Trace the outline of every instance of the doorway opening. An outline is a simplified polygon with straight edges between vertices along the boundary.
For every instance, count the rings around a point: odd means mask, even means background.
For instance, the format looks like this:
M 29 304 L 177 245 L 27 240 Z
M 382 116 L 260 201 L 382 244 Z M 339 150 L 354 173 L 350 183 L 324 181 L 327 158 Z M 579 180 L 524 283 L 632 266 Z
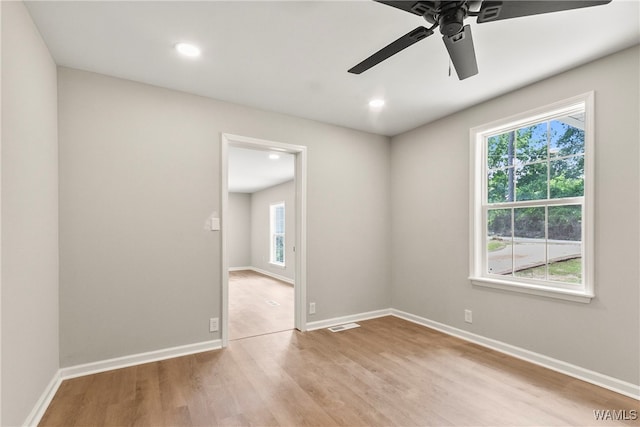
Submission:
M 223 347 L 231 340 L 296 328 L 306 330 L 306 223 L 306 147 L 228 134 L 223 134 L 221 146 L 222 180 L 222 225 L 222 323 L 221 338 Z

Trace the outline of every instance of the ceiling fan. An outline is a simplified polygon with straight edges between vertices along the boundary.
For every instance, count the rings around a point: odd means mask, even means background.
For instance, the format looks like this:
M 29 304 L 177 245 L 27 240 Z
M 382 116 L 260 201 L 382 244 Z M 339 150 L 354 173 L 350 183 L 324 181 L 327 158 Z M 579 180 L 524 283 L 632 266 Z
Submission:
M 612 0 L 509 0 L 501 1 L 485 0 L 397 1 L 374 0 L 380 3 L 423 17 L 430 25 L 429 27 L 420 26 L 394 41 L 347 71 L 351 73 L 360 74 L 419 41 L 433 34 L 438 26 L 443 40 L 459 79 L 463 80 L 478 73 L 477 64 L 470 24 L 464 25 L 464 20 L 469 17 L 477 17 L 476 23 L 483 23 L 520 17 L 607 4 Z

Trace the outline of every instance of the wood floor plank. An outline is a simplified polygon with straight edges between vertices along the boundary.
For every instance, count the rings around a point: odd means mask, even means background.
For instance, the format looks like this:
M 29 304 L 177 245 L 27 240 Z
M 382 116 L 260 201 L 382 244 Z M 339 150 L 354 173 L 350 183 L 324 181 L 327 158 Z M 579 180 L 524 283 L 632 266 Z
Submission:
M 256 353 L 252 358 L 253 353 L 246 352 L 249 357 L 243 362 L 242 371 L 251 385 L 257 390 L 261 398 L 271 410 L 279 425 L 295 425 L 299 426 L 312 425 L 330 426 L 337 424 L 322 407 L 322 406 L 300 387 L 286 371 L 279 362 L 278 352 L 271 353 L 267 352 Z M 244 348 L 247 342 L 243 341 L 240 345 Z
M 284 367 L 291 377 L 295 379 L 302 389 L 316 400 L 320 402 L 322 406 L 339 425 L 393 425 L 393 420 L 380 413 L 366 396 L 361 395 L 360 391 L 347 374 L 340 370 L 327 370 L 322 364 L 310 362 L 314 360 L 322 360 L 322 353 L 314 349 L 309 349 L 313 354 L 292 355 L 292 357 L 288 357 Z
M 164 420 L 162 414 L 162 410 L 159 379 L 159 363 L 149 363 L 135 367 L 136 377 L 135 413 L 131 422 L 132 426 L 141 426 L 164 425 Z
M 64 381 L 41 421 L 40 426 L 391 426 L 640 426 L 640 419 L 596 421 L 593 410 L 608 410 L 631 417 L 640 412 L 638 401 L 567 376 L 394 317 L 385 317 L 361 322 L 361 327 L 337 333 L 321 330 L 305 333 L 287 331 L 232 341 L 226 349 L 165 360 Z

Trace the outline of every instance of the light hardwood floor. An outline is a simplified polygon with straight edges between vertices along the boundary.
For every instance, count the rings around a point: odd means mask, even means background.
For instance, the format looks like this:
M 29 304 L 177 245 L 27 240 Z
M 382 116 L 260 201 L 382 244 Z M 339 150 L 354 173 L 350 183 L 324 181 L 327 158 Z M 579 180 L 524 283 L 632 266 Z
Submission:
M 622 425 L 622 421 L 595 421 L 594 409 L 639 411 L 640 402 L 615 393 L 394 317 L 385 317 L 361 322 L 362 327 L 335 333 L 324 330 L 309 332 L 287 331 L 234 341 L 226 349 L 177 358 L 64 381 L 41 422 L 40 426 L 206 426 L 210 425 L 313 426 L 591 426 Z M 640 425 L 638 420 L 626 424 Z
M 292 285 L 249 270 L 229 272 L 229 339 L 232 340 L 281 331 L 294 329 L 294 289 Z

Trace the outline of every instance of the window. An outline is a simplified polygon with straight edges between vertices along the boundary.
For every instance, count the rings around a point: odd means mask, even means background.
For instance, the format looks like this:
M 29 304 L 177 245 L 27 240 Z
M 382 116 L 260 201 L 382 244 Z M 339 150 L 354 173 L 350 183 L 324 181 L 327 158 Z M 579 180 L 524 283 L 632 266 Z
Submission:
M 279 203 L 273 204 L 270 205 L 270 261 L 273 264 L 284 267 L 285 265 L 285 206 L 283 201 Z
M 471 218 L 472 241 L 470 259 L 470 278 L 473 284 L 589 303 L 593 293 L 592 218 L 593 206 L 592 162 L 593 140 L 593 93 L 588 93 L 547 107 L 472 129 L 471 134 L 472 189 Z

